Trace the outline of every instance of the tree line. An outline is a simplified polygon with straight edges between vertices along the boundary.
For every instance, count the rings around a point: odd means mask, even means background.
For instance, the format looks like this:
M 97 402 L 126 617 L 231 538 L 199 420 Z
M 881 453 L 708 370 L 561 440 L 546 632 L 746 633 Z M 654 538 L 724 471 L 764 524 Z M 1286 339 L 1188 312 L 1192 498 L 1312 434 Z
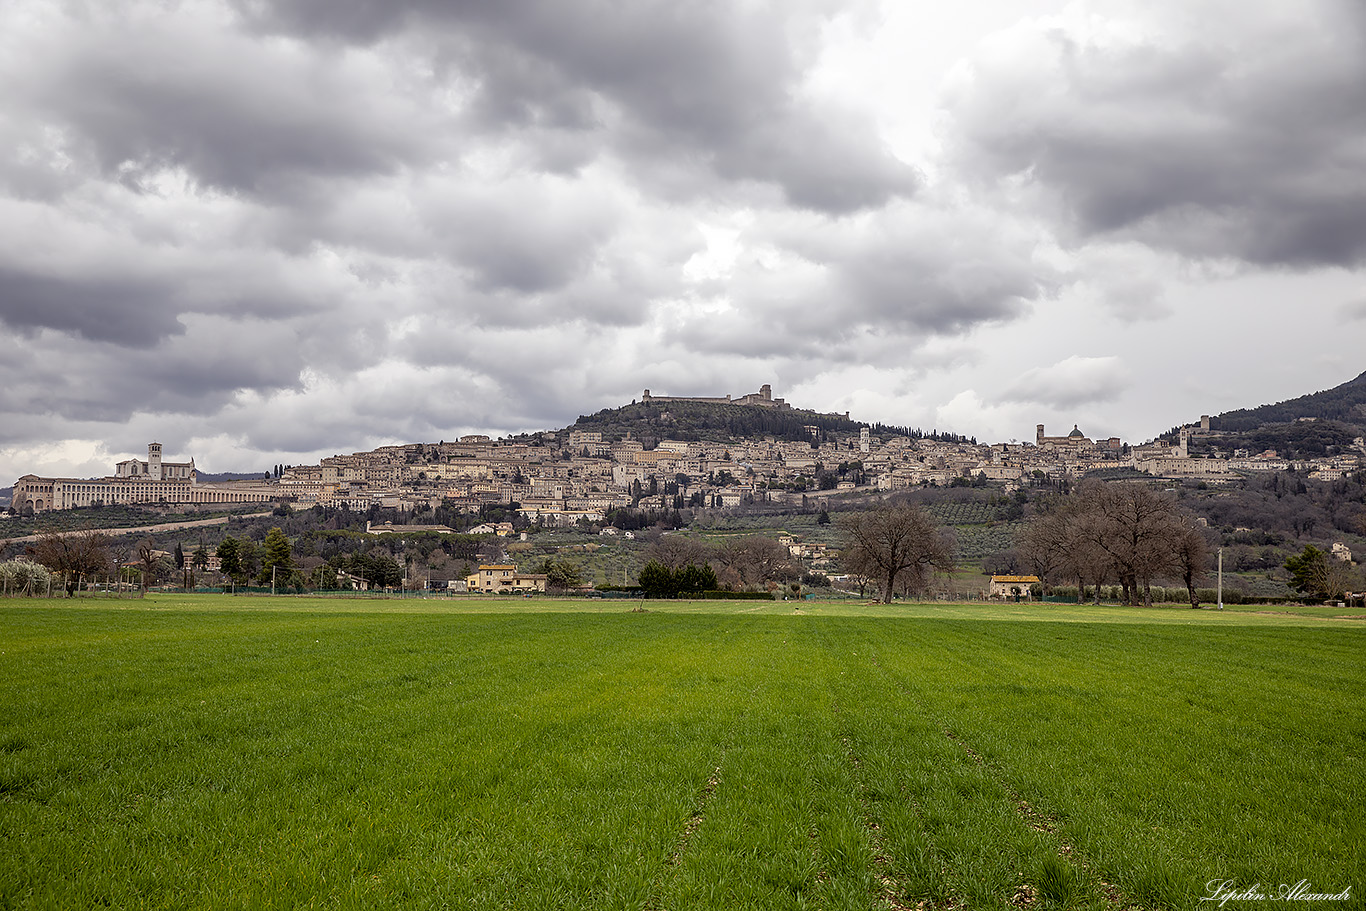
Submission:
M 649 558 L 640 580 L 643 588 L 649 578 L 658 581 L 665 588 L 676 585 L 675 593 L 722 589 L 743 590 L 770 590 L 802 580 L 805 573 L 802 564 L 792 556 L 788 548 L 772 538 L 761 535 L 738 536 L 713 543 L 685 535 L 662 535 L 648 549 Z M 704 583 L 706 588 L 695 588 Z

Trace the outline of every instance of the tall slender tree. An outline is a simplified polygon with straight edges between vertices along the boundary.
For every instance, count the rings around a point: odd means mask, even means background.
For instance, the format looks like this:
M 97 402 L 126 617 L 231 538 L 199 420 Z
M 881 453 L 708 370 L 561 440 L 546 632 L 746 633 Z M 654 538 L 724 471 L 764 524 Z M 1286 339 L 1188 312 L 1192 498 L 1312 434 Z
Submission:
M 241 555 L 241 542 L 231 536 L 225 536 L 216 549 L 216 555 L 219 560 L 220 573 L 236 582 L 240 582 L 244 574 L 244 570 Z
M 273 527 L 267 534 L 263 543 L 260 573 L 257 580 L 266 585 L 274 580 L 284 581 L 289 579 L 294 567 L 290 540 L 279 527 Z

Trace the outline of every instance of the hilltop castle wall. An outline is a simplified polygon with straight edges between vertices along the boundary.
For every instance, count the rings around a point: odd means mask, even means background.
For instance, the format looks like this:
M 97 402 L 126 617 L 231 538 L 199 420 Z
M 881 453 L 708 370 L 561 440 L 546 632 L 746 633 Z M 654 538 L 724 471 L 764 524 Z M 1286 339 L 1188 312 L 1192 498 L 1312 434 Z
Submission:
M 771 385 L 765 383 L 757 393 L 752 393 L 733 398 L 729 394 L 723 397 L 691 397 L 653 396 L 648 388 L 643 391 L 642 402 L 681 402 L 734 405 L 751 405 L 781 409 L 790 409 L 790 405 L 782 398 L 772 398 Z

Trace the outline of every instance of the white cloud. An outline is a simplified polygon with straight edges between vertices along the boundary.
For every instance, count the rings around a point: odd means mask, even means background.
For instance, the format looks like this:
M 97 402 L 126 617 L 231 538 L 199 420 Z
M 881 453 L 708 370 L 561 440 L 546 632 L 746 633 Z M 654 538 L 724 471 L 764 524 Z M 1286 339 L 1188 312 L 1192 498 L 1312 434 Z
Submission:
M 1130 375 L 1120 358 L 1113 356 L 1088 357 L 1073 356 L 1050 366 L 1035 368 L 1027 371 L 1007 386 L 1000 395 L 1000 401 L 1036 405 L 1057 409 L 1074 408 L 1081 405 L 1112 401 L 1118 397 L 1130 381 Z

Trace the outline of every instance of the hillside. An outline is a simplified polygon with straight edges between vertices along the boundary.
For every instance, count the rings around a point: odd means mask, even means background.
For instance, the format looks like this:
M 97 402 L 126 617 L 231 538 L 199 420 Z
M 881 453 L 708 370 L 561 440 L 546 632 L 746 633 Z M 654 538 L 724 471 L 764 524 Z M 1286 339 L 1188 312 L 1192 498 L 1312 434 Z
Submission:
M 1306 395 L 1279 403 L 1227 412 L 1211 418 L 1211 430 L 1229 433 L 1242 433 L 1255 430 L 1269 424 L 1283 424 L 1296 422 L 1303 418 L 1315 418 L 1321 421 L 1332 421 L 1357 428 L 1357 436 L 1366 428 L 1366 371 L 1356 378 L 1331 389 Z
M 1279 403 L 1225 412 L 1210 419 L 1210 433 L 1197 435 L 1191 440 L 1191 453 L 1198 456 L 1226 455 L 1238 450 L 1256 453 L 1271 450 L 1288 459 L 1318 458 L 1348 453 L 1354 450 L 1354 441 L 1366 434 L 1366 372 L 1354 379 L 1331 389 L 1306 395 Z M 1163 438 L 1174 443 L 1180 428 L 1174 426 Z
M 821 413 L 800 409 L 778 409 L 752 405 L 730 405 L 704 402 L 642 401 L 580 417 L 567 431 L 594 431 L 602 433 L 605 440 L 617 441 L 628 434 L 650 447 L 662 439 L 719 442 L 768 438 L 792 441 L 825 441 L 831 434 L 852 434 L 867 426 L 873 438 L 883 440 L 895 436 L 955 442 L 977 442 L 973 438 L 949 432 L 858 421 L 839 414 Z
M 829 433 L 855 433 L 865 425 L 840 415 L 824 414 L 798 409 L 779 409 L 760 406 L 671 401 L 667 402 L 639 402 L 579 417 L 570 430 L 601 432 L 606 440 L 622 439 L 627 433 L 649 446 L 663 439 L 690 441 L 720 441 L 769 437 L 786 440 L 812 440 L 809 427 L 817 427 L 817 439 Z

